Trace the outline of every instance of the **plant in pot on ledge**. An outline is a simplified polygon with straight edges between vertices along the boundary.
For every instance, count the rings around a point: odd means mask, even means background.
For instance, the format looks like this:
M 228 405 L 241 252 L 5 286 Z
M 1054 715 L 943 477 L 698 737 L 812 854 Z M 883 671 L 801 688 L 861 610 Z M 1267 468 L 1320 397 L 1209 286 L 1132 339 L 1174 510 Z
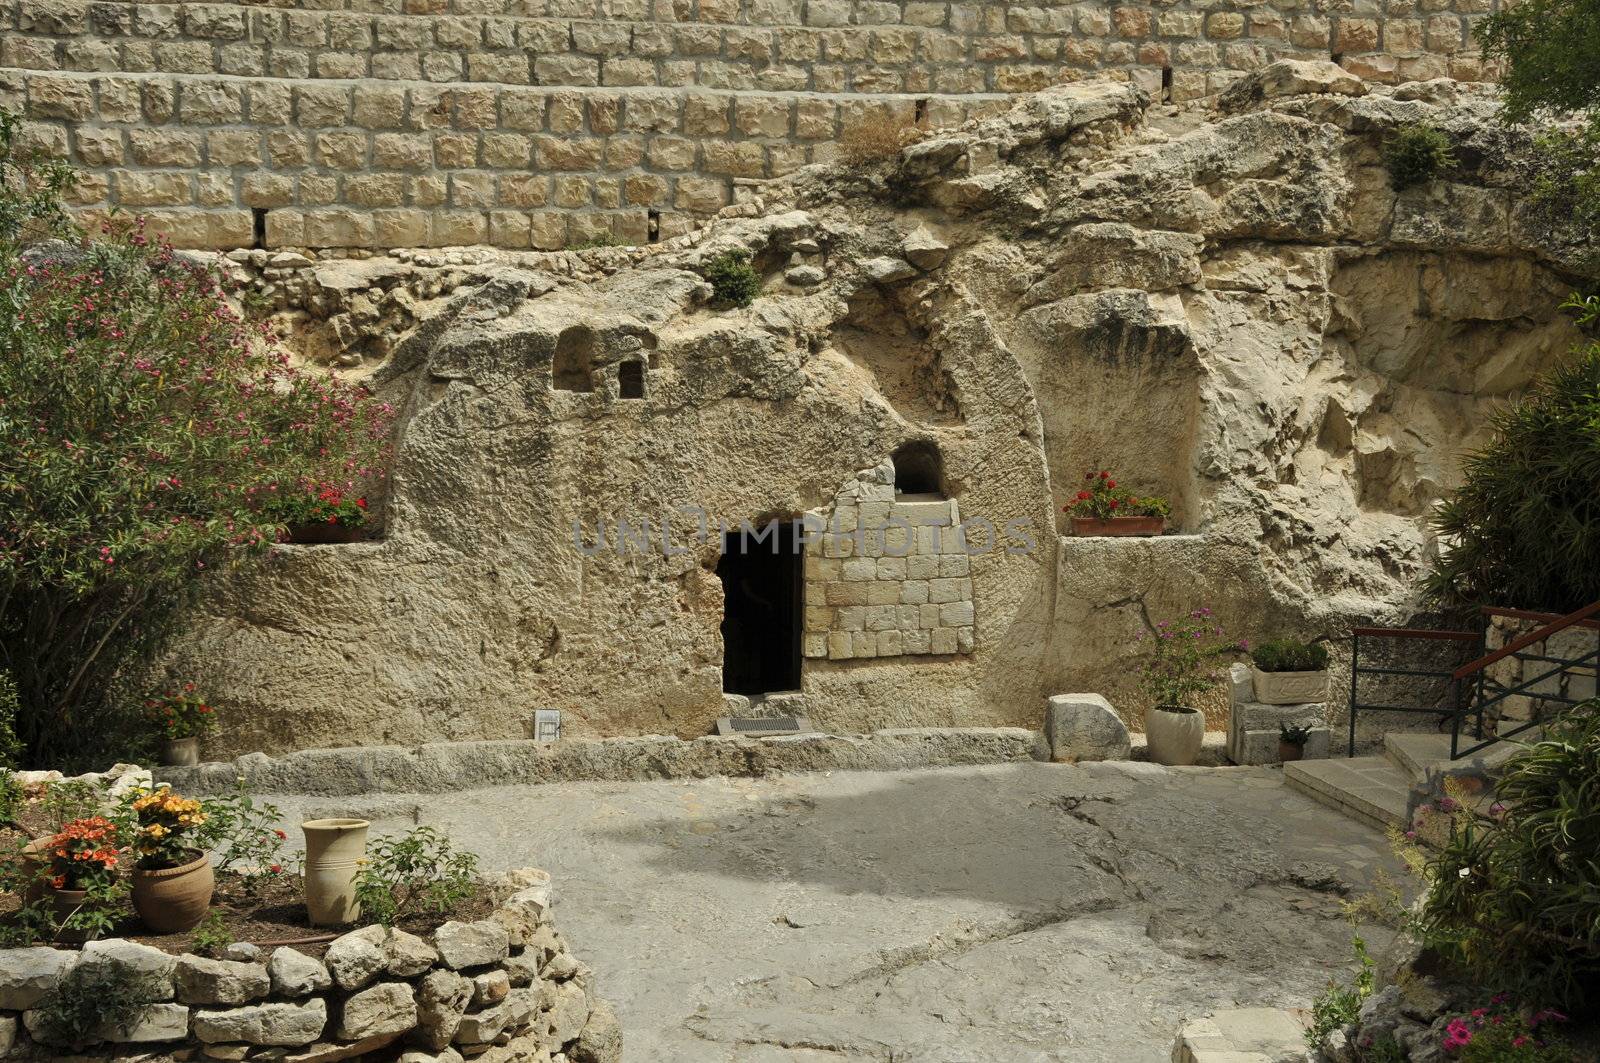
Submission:
M 185 682 L 180 688 L 145 699 L 146 716 L 158 730 L 163 744 L 160 753 L 160 764 L 168 766 L 193 766 L 199 763 L 201 739 L 215 734 L 219 728 L 215 710 L 197 693 L 194 682 Z
M 132 876 L 132 902 L 137 913 L 150 929 L 158 933 L 180 933 L 200 925 L 209 910 L 215 886 L 214 871 L 205 852 L 196 846 L 196 837 L 207 818 L 198 800 L 184 798 L 164 786 L 154 790 L 132 790 L 130 806 L 137 823 L 133 847 L 137 860 Z
M 1278 751 L 1280 763 L 1303 760 L 1305 747 L 1310 738 L 1311 727 L 1289 724 L 1281 724 Z
M 1140 632 L 1136 640 L 1150 645 L 1150 653 L 1139 669 L 1139 685 L 1149 704 L 1144 717 L 1150 760 L 1172 766 L 1192 765 L 1197 760 L 1205 735 L 1205 715 L 1192 704 L 1197 697 L 1221 683 L 1221 674 L 1210 666 L 1220 658 L 1247 648 L 1243 642 L 1229 642 L 1210 609 L 1202 607 L 1191 612 L 1185 619 L 1158 622 L 1153 633 Z
M 1265 641 L 1251 650 L 1255 699 L 1260 704 L 1287 705 L 1327 701 L 1330 674 L 1327 669 L 1329 652 L 1325 645 L 1309 644 L 1290 639 Z
M 1085 475 L 1085 487 L 1078 492 L 1073 502 L 1063 508 L 1070 515 L 1074 536 L 1157 536 L 1163 533 L 1171 508 L 1167 500 L 1158 496 L 1140 497 L 1119 486 L 1106 470 L 1097 472 L 1091 471 Z
M 299 491 L 282 493 L 264 508 L 263 513 L 282 524 L 286 541 L 295 544 L 327 544 L 359 542 L 368 538 L 368 504 L 365 496 L 355 496 L 353 491 L 334 484 L 317 483 L 304 485 Z

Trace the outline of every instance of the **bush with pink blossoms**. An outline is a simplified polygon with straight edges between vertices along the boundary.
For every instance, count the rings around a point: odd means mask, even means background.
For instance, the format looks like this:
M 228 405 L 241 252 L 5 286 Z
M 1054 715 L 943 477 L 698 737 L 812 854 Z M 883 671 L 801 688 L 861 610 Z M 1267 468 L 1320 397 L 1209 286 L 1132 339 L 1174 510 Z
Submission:
M 113 752 L 139 718 L 139 672 L 163 648 L 204 573 L 261 555 L 283 532 L 275 500 L 314 482 L 358 496 L 382 474 L 391 411 L 358 388 L 292 368 L 269 335 L 230 309 L 215 275 L 149 236 L 136 220 L 29 251 L 0 241 L 0 663 L 20 688 L 18 731 L 32 764 L 76 762 Z M 5 173 L 10 143 L 0 135 L 0 173 Z
M 1449 1058 L 1467 1063 L 1573 1063 L 1578 1058 L 1571 1047 L 1557 1033 L 1559 1025 L 1567 1021 L 1567 1016 L 1553 1009 L 1532 1010 L 1511 1008 L 1504 996 L 1499 996 L 1487 1006 L 1474 1009 L 1469 1013 L 1451 1018 L 1446 1025 L 1441 1046 Z

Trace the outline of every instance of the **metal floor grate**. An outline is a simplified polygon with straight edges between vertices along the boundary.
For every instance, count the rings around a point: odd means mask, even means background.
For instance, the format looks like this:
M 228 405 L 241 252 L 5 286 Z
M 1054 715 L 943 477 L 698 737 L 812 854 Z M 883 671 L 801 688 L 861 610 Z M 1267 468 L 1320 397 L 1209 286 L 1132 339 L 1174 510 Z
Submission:
M 810 721 L 806 717 L 780 716 L 776 717 L 725 717 L 717 719 L 716 730 L 717 735 L 741 735 L 749 737 L 765 737 L 797 734 L 811 731 Z

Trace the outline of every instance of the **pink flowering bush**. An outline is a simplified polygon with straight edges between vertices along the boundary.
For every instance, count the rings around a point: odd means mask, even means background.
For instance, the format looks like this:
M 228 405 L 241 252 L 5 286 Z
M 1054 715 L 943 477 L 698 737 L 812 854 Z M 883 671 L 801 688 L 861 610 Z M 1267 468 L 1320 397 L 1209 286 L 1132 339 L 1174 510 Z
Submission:
M 1559 1037 L 1555 1027 L 1567 1021 L 1567 1016 L 1553 1009 L 1527 1010 L 1510 1007 L 1506 996 L 1496 996 L 1489 1006 L 1473 1009 L 1470 1013 L 1451 1018 L 1446 1025 L 1441 1046 L 1448 1057 L 1468 1063 L 1573 1063 L 1577 1058 L 1572 1048 Z
M 20 689 L 19 735 L 36 763 L 84 757 L 114 746 L 121 727 L 139 719 L 138 698 L 129 694 L 140 667 L 163 646 L 203 573 L 259 555 L 283 533 L 278 500 L 318 484 L 355 497 L 380 476 L 391 411 L 356 387 L 292 368 L 266 332 L 230 310 L 215 274 L 179 255 L 132 222 L 27 253 L 0 242 L 0 661 Z M 9 143 L 0 137 L 0 174 Z
M 1148 654 L 1139 669 L 1139 686 L 1154 707 L 1161 708 L 1190 706 L 1195 697 L 1215 687 L 1221 680 L 1219 659 L 1248 648 L 1244 640 L 1229 640 L 1210 608 L 1202 607 L 1191 612 L 1187 618 L 1158 622 L 1153 633 L 1140 632 L 1135 638 L 1146 648 Z

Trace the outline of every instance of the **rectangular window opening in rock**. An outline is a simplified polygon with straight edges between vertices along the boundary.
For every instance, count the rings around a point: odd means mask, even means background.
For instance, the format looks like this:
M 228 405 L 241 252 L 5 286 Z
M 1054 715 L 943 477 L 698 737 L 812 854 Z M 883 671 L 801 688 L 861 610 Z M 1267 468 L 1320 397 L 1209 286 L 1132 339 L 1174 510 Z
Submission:
M 565 329 L 558 338 L 552 369 L 552 381 L 554 389 L 573 392 L 588 393 L 594 391 L 593 376 L 593 359 L 595 340 L 593 332 L 585 326 L 575 326 Z
M 723 692 L 750 695 L 800 689 L 801 620 L 804 603 L 802 535 L 797 521 L 786 520 L 753 524 L 752 529 L 725 532 L 717 572 L 724 588 L 723 645 Z
M 638 400 L 645 398 L 645 368 L 643 362 L 632 361 L 623 363 L 619 367 L 619 394 L 621 399 Z

